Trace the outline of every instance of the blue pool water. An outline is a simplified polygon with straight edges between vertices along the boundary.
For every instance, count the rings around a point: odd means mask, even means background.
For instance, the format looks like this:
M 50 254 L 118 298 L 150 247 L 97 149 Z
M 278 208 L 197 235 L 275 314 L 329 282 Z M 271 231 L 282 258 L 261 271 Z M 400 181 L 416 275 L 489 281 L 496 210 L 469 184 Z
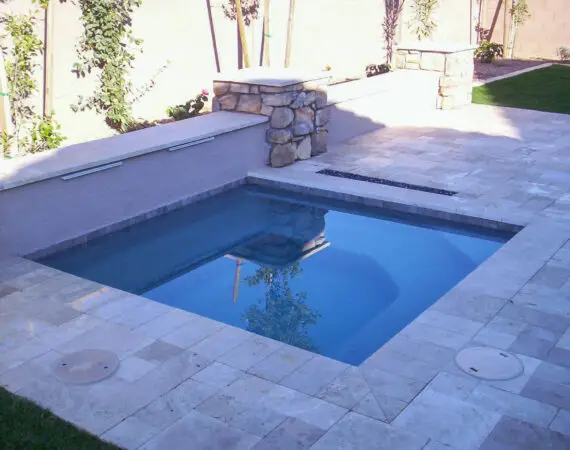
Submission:
M 44 258 L 40 262 L 79 276 L 143 296 L 355 365 L 362 362 L 499 248 L 512 235 L 478 229 L 469 229 L 410 216 L 398 216 L 379 210 L 352 207 L 346 204 L 250 188 L 240 188 Z

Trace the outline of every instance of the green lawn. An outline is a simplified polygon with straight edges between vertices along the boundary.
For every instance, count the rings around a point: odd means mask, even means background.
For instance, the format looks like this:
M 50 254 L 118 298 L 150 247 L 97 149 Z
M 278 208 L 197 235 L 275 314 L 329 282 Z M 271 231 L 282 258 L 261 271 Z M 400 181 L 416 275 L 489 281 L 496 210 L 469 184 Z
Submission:
M 570 66 L 554 65 L 547 68 L 537 70 L 511 78 L 490 83 L 473 89 L 473 103 L 521 108 L 535 110 L 570 114 Z
M 15 396 L 0 387 L 0 449 L 7 450 L 118 450 L 115 446 L 103 442 L 91 435 L 78 429 L 49 412 L 22 398 Z

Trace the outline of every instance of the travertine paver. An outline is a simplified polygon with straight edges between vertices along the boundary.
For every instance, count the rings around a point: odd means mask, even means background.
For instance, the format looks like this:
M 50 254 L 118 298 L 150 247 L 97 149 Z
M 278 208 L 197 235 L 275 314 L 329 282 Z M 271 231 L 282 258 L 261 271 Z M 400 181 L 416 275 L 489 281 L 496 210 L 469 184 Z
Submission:
M 330 148 L 329 153 L 280 171 L 263 170 L 250 175 L 250 181 L 304 190 L 315 189 L 321 194 L 375 205 L 404 204 L 406 209 L 456 220 L 468 215 L 473 223 L 508 223 L 525 227 L 514 238 L 360 366 L 353 367 L 192 314 L 17 258 L 0 257 L 0 385 L 51 409 L 61 417 L 125 448 L 172 449 L 222 449 L 279 448 L 426 450 L 533 450 L 570 448 L 570 165 L 570 116 L 478 106 L 448 113 L 405 111 L 379 106 L 372 117 L 379 129 Z M 70 386 L 57 381 L 49 368 L 62 354 L 90 347 L 115 351 L 122 363 L 115 376 L 94 385 Z M 523 362 L 524 374 L 509 381 L 483 381 L 459 370 L 453 358 L 462 347 L 489 345 L 513 352 Z M 458 191 L 458 196 L 448 197 L 314 174 L 323 167 Z

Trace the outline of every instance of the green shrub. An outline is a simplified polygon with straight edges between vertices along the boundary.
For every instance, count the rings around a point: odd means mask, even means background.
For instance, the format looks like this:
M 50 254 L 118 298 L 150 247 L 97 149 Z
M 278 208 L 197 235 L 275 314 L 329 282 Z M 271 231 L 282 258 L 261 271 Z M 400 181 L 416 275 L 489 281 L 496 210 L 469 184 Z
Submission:
M 485 63 L 492 63 L 498 57 L 503 57 L 503 45 L 486 41 L 482 41 L 479 46 L 475 51 L 475 58 L 479 61 Z
M 203 89 L 195 98 L 190 100 L 186 103 L 181 105 L 177 105 L 170 107 L 166 110 L 167 115 L 177 121 L 197 116 L 203 108 L 208 100 L 208 96 L 209 94 L 207 90 Z
M 570 47 L 566 46 L 560 46 L 557 50 L 557 54 L 562 61 L 570 61 Z

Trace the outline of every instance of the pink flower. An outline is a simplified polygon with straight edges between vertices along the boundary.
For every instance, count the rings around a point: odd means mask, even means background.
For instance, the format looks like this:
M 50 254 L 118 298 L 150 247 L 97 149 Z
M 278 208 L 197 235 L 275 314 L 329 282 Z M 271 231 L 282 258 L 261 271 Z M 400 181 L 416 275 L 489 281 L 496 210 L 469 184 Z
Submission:
M 208 96 L 209 94 L 208 90 L 204 89 L 202 89 L 201 94 L 204 96 Z

